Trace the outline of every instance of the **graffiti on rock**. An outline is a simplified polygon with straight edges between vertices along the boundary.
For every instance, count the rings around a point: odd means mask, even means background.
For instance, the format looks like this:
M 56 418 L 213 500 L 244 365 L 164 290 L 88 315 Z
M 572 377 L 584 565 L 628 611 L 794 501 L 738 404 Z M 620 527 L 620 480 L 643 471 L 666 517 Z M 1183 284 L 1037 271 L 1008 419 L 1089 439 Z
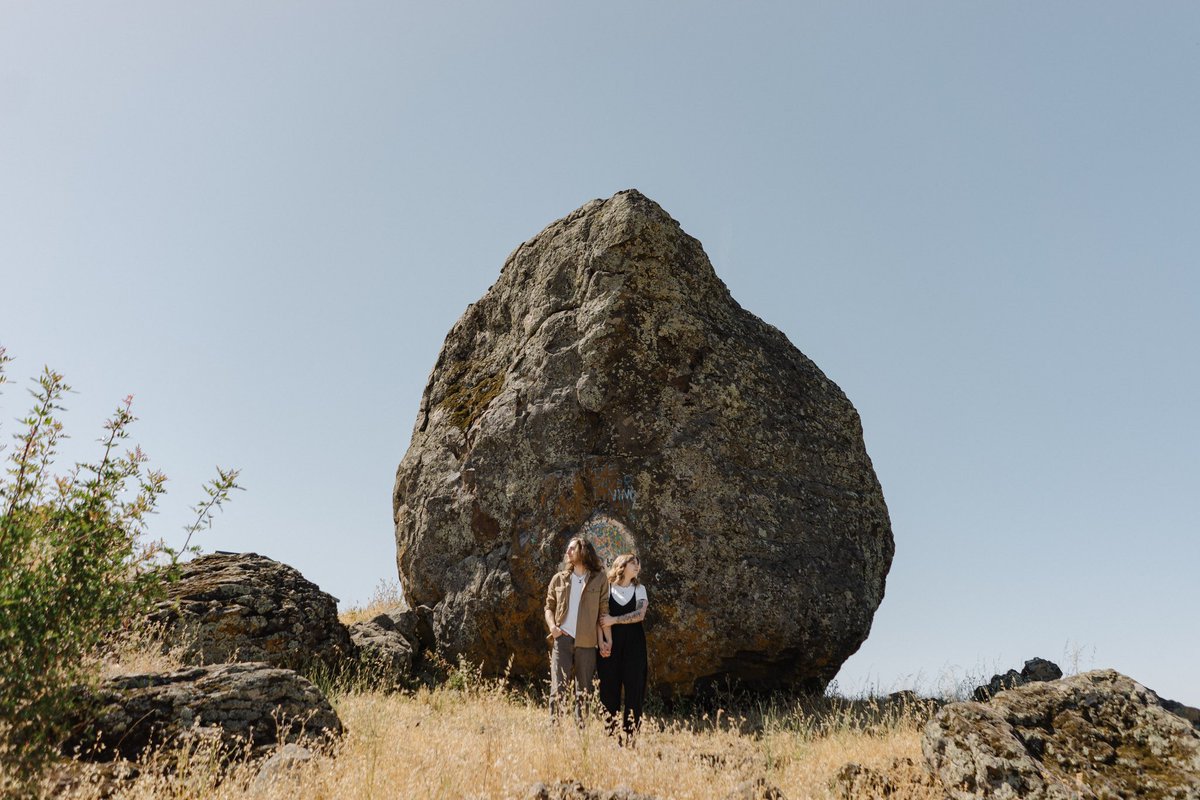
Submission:
M 608 565 L 619 554 L 633 552 L 635 541 L 629 526 L 637 526 L 637 492 L 633 475 L 623 473 L 612 465 L 588 464 L 572 472 L 550 474 L 545 478 L 539 498 L 539 504 L 551 527 L 559 533 L 577 532 L 593 542 L 602 560 Z
M 599 512 L 581 526 L 580 533 L 593 544 L 602 563 L 606 568 L 611 565 L 617 556 L 626 553 L 635 552 L 635 539 L 628 527 L 618 520 L 605 514 Z
M 625 475 L 622 479 L 621 485 L 617 488 L 612 489 L 610 493 L 611 501 L 615 504 L 627 507 L 631 512 L 636 505 L 636 491 L 633 487 L 633 478 L 629 475 Z
M 553 517 L 561 521 L 576 520 L 587 517 L 595 511 L 610 511 L 633 521 L 636 513 L 637 496 L 633 475 L 623 474 L 611 466 L 590 467 L 586 466 L 573 473 L 548 476 L 542 487 L 539 499 L 541 507 Z

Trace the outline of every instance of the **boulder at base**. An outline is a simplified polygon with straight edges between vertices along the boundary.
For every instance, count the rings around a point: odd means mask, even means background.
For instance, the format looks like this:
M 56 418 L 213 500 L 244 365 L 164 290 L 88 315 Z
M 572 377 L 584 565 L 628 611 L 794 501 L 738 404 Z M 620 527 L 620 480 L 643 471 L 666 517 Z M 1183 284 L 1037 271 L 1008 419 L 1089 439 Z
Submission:
M 343 726 L 331 705 L 312 683 L 295 672 L 262 663 L 240 663 L 188 668 L 166 673 L 128 675 L 106 679 L 94 690 L 88 690 L 81 699 L 70 736 L 63 746 L 64 753 L 88 760 L 135 759 L 157 746 L 178 744 L 198 736 L 211 739 L 224 749 L 241 751 L 248 746 L 253 750 L 288 742 L 324 744 L 343 733 Z
M 431 625 L 431 610 L 426 607 L 415 609 L 397 608 L 377 615 L 372 619 L 355 623 L 349 626 L 349 632 L 352 640 L 357 648 L 360 665 L 380 680 L 401 684 L 412 675 L 424 649 L 433 644 Z
M 410 446 L 398 468 L 393 498 L 399 571 L 407 601 L 432 606 L 438 647 L 452 662 L 459 654 L 499 674 L 511 658 L 515 675 L 546 672 L 545 590 L 570 537 L 580 533 L 593 541 L 606 559 L 630 550 L 639 554 L 650 595 L 649 636 L 652 682 L 660 689 L 691 691 L 697 683 L 734 677 L 757 686 L 821 690 L 866 637 L 881 599 L 894 548 L 887 508 L 863 440 L 859 416 L 843 392 L 778 330 L 740 307 L 715 273 L 700 244 L 655 203 L 632 189 L 587 204 L 518 247 L 491 288 L 450 329 L 424 392 Z
M 1155 693 L 1114 670 L 1099 670 L 1049 682 L 1034 682 L 1002 692 L 986 703 L 964 702 L 947 705 L 927 724 L 921 745 L 928 769 L 940 779 L 949 797 L 959 800 L 978 798 L 1027 798 L 1031 800 L 1054 800 L 1144 797 L 1200 799 L 1200 736 L 1188 721 L 1162 707 Z
M 191 664 L 259 661 L 286 668 L 305 670 L 320 668 L 336 673 L 356 651 L 346 627 L 337 618 L 337 600 L 308 580 L 294 568 L 255 553 L 203 555 L 181 565 L 180 579 L 167 585 L 168 600 L 159 603 L 151 619 L 165 627 L 167 639 L 180 645 L 185 662 Z

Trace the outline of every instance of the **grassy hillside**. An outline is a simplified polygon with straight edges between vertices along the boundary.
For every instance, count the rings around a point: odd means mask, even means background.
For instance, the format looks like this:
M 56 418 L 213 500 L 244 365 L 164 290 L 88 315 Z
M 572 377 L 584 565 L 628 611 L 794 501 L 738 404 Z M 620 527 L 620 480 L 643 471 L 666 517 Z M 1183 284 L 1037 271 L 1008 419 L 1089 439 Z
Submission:
M 237 766 L 223 782 L 214 761 L 202 753 L 158 755 L 160 765 L 170 764 L 169 777 L 149 768 L 122 796 L 136 798 L 469 798 L 520 798 L 536 783 L 578 780 L 594 790 L 624 786 L 662 798 L 722 798 L 741 784 L 762 777 L 793 799 L 835 797 L 829 782 L 846 762 L 883 767 L 896 758 L 920 759 L 919 732 L 928 712 L 922 707 L 864 701 L 820 700 L 815 705 L 742 702 L 740 710 L 659 715 L 648 719 L 635 747 L 622 747 L 605 733 L 601 721 L 594 716 L 581 731 L 570 723 L 552 726 L 542 703 L 460 672 L 445 686 L 402 695 L 359 690 L 337 693 L 332 699 L 349 732 L 333 754 L 305 767 L 296 777 L 263 789 L 249 787 L 256 770 L 250 765 Z M 96 795 L 83 787 L 72 792 L 77 798 Z

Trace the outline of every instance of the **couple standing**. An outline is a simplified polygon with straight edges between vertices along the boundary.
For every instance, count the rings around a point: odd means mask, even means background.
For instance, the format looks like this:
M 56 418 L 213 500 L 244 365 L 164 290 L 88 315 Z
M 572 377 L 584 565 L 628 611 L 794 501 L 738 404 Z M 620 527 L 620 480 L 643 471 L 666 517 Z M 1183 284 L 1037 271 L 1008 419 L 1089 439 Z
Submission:
M 648 605 L 646 589 L 639 582 L 640 562 L 634 554 L 618 555 L 606 576 L 593 545 L 584 537 L 574 537 L 567 545 L 564 568 L 550 580 L 545 605 L 545 618 L 552 641 L 550 707 L 553 718 L 561 711 L 562 694 L 574 680 L 574 707 L 577 720 L 581 720 L 581 706 L 590 696 L 593 678 L 598 674 L 600 699 L 607 712 L 610 733 L 615 731 L 624 693 L 623 731 L 631 737 L 640 724 L 646 686 L 647 654 L 643 621 Z

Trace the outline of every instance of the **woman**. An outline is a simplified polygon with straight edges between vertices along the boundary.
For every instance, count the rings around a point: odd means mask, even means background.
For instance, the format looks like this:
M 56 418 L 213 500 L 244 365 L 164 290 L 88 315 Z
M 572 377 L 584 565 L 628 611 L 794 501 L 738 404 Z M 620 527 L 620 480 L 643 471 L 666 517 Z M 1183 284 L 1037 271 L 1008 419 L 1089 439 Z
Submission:
M 599 622 L 603 630 L 599 666 L 600 698 L 609 716 L 609 732 L 615 732 L 622 696 L 624 691 L 624 710 L 622 716 L 622 729 L 628 743 L 639 728 L 645 695 L 647 674 L 647 651 L 643 623 L 648 606 L 647 590 L 639 583 L 640 561 L 634 554 L 625 554 L 616 558 L 608 573 L 610 614 L 601 615 Z

